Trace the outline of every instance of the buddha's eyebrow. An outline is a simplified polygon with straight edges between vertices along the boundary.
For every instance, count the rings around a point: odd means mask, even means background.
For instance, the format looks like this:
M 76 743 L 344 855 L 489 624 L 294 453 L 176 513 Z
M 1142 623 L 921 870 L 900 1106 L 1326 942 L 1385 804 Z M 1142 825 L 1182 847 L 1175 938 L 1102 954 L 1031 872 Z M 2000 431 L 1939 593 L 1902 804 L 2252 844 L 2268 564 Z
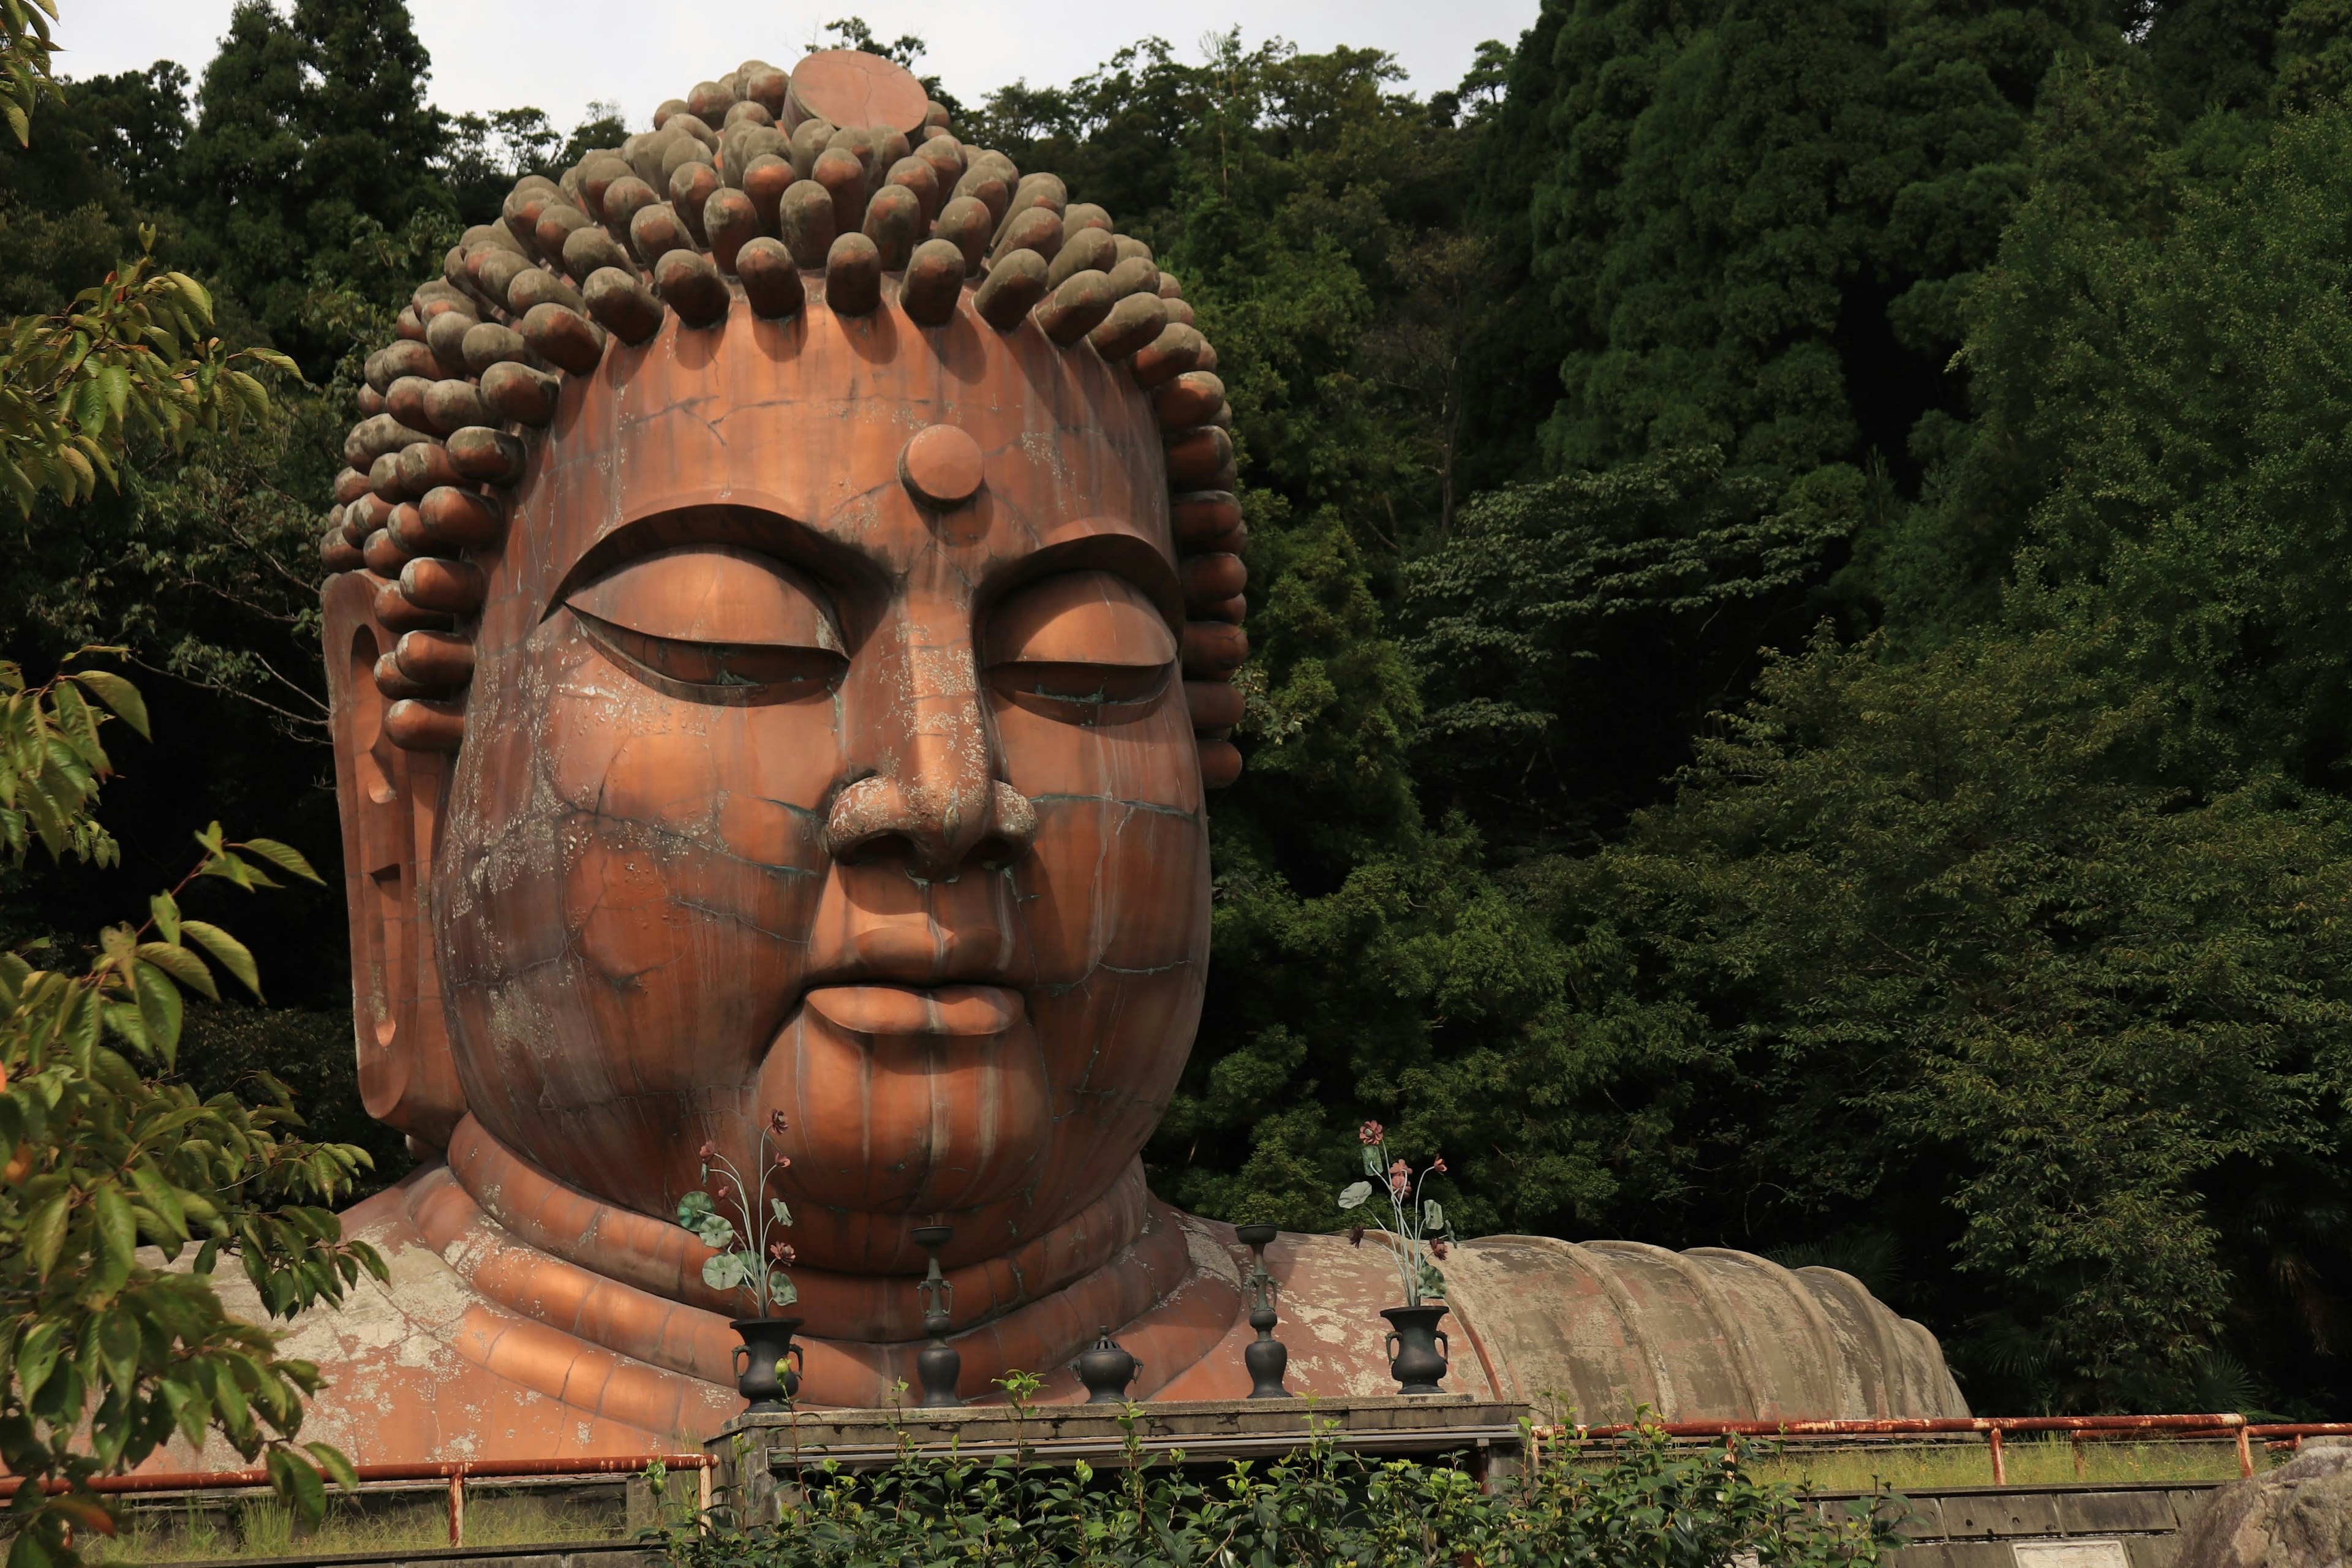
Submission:
M 1184 616 L 1181 590 L 1164 532 L 1155 539 L 1150 530 L 1130 520 L 1112 515 L 1095 515 L 1055 522 L 1037 531 L 1034 549 L 1001 559 L 988 570 L 980 587 L 983 603 L 1038 577 L 1066 571 L 1102 570 L 1124 576 L 1144 591 L 1171 626 L 1181 627 Z
M 855 546 L 785 514 L 761 507 L 737 504 L 705 504 L 666 509 L 624 522 L 586 548 L 563 574 L 541 614 L 550 615 L 581 587 L 639 556 L 677 545 L 725 544 L 768 554 L 840 584 L 881 579 L 881 568 Z

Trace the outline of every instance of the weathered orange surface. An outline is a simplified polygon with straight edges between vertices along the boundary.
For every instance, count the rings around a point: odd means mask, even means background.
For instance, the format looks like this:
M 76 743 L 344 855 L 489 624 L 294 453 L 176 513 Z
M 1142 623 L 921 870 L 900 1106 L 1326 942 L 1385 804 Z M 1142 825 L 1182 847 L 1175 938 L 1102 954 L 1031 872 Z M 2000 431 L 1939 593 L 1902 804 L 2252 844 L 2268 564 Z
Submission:
M 701 1283 L 706 1247 L 669 1219 L 710 1144 L 752 1169 L 759 1130 L 781 1110 L 810 1402 L 866 1407 L 887 1402 L 920 1349 L 917 1226 L 944 1221 L 967 1396 L 1014 1368 L 1050 1373 L 1046 1398 L 1081 1396 L 1066 1363 L 1107 1325 L 1144 1362 L 1139 1395 L 1226 1398 L 1247 1393 L 1240 1249 L 1226 1226 L 1173 1213 L 1145 1192 L 1139 1159 L 1187 1058 L 1202 1005 L 1210 900 L 1202 762 L 1239 710 L 1226 688 L 1184 680 L 1201 649 L 1238 649 L 1239 562 L 1181 574 L 1162 413 L 1123 361 L 976 315 L 971 280 L 944 326 L 918 326 L 886 275 L 878 310 L 841 314 L 813 269 L 796 315 L 761 318 L 730 280 L 731 309 L 708 328 L 668 315 L 652 337 L 550 382 L 502 529 L 412 564 L 408 588 L 356 567 L 330 580 L 325 604 L 366 1107 L 437 1158 L 346 1218 L 392 1258 L 394 1280 L 297 1324 L 291 1346 L 329 1373 L 310 1427 L 361 1461 L 638 1452 L 706 1436 L 739 1408 L 730 1364 L 743 1299 Z M 1454 1388 L 1520 1399 L 1564 1391 L 1592 1418 L 1645 1403 L 1677 1416 L 1941 1415 L 1963 1409 L 1932 1339 L 1830 1270 L 1791 1272 L 1745 1255 L 1502 1237 L 1463 1245 L 1448 1263 Z M 1292 1235 L 1273 1245 L 1296 1390 L 1390 1392 L 1378 1309 L 1398 1303 L 1395 1268 L 1375 1244 Z M 399 702 L 405 669 L 471 645 L 463 700 Z M 381 665 L 421 594 L 450 593 L 452 640 Z M 352 508 L 383 552 L 394 488 Z M 402 451 L 440 474 L 460 447 Z M 478 503 L 436 489 L 425 521 Z M 541 396 L 515 363 L 500 393 Z M 1182 437 L 1215 455 L 1223 432 L 1206 425 Z
M 476 1147 L 457 1170 L 434 1164 L 352 1212 L 346 1225 L 386 1251 L 392 1283 L 364 1282 L 343 1310 L 305 1314 L 286 1348 L 329 1369 L 330 1384 L 313 1403 L 304 1435 L 335 1442 L 359 1461 L 646 1454 L 709 1436 L 743 1405 L 729 1387 L 730 1314 L 569 1263 L 524 1241 L 475 1198 L 513 1173 Z M 1593 1421 L 1627 1418 L 1641 1405 L 1675 1419 L 1966 1413 L 1930 1336 L 1871 1300 L 1851 1278 L 1824 1268 L 1788 1269 L 1742 1254 L 1502 1237 L 1463 1244 L 1447 1258 L 1453 1390 Z M 1157 1298 L 1113 1326 L 1143 1363 L 1133 1394 L 1146 1399 L 1238 1399 L 1250 1391 L 1240 1352 L 1251 1337 L 1238 1284 L 1248 1258 L 1227 1226 L 1150 1205 L 1131 1249 Z M 1285 1235 L 1266 1253 L 1281 1289 L 1291 1388 L 1328 1396 L 1391 1394 L 1377 1310 L 1396 1302 L 1395 1269 L 1374 1240 L 1354 1248 L 1341 1236 Z M 994 1399 L 1007 1341 L 1051 1314 L 1044 1338 L 1091 1338 L 1081 1286 L 959 1333 L 968 1398 Z M 815 1342 L 807 1362 L 833 1402 L 868 1407 L 892 1402 L 894 1378 L 912 1383 L 913 1341 Z M 1042 1397 L 1055 1403 L 1083 1396 L 1063 1354 Z M 545 1219 L 568 1226 L 592 1216 L 575 1194 L 542 1205 Z M 875 1281 L 885 1294 L 912 1299 L 911 1276 Z M 1796 1321 L 1794 1333 L 1761 1341 L 1757 1326 Z

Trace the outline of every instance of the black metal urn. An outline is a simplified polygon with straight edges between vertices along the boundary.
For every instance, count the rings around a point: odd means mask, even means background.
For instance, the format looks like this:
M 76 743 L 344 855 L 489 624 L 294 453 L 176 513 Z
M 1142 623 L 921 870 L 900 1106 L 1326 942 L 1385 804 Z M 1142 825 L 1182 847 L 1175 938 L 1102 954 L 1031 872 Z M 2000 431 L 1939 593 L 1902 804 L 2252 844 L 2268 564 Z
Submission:
M 1283 1386 L 1288 1356 L 1287 1347 L 1273 1336 L 1278 1320 L 1276 1282 L 1265 1265 L 1265 1250 L 1280 1234 L 1276 1225 L 1260 1223 L 1236 1226 L 1236 1237 L 1253 1252 L 1253 1268 L 1244 1283 L 1249 1306 L 1248 1321 L 1258 1338 L 1244 1347 L 1243 1358 L 1253 1384 L 1249 1399 L 1297 1397 Z
M 733 1321 L 731 1325 L 744 1342 L 733 1350 L 739 1393 L 750 1403 L 748 1413 L 774 1413 L 787 1409 L 802 1381 L 797 1363 L 803 1354 L 802 1347 L 793 1343 L 793 1335 L 805 1321 L 799 1318 L 757 1318 Z
M 1073 1365 L 1081 1383 L 1089 1392 L 1088 1404 L 1123 1403 L 1127 1389 L 1139 1372 L 1141 1363 L 1132 1354 L 1111 1340 L 1108 1325 L 1101 1328 L 1097 1343 L 1080 1354 Z
M 941 1271 L 938 1252 L 952 1238 L 952 1226 L 929 1226 L 915 1228 L 911 1238 L 929 1254 L 927 1277 L 917 1287 L 924 1306 L 923 1326 L 931 1342 L 917 1354 L 917 1371 L 924 1408 L 959 1407 L 962 1403 L 958 1392 L 961 1372 L 961 1354 L 945 1342 L 951 1324 L 952 1286 Z
M 1439 1385 L 1447 1370 L 1450 1344 L 1445 1334 L 1435 1326 L 1449 1309 L 1443 1302 L 1386 1309 L 1380 1314 L 1393 1326 L 1386 1340 L 1392 1374 L 1400 1384 L 1399 1394 L 1406 1395 L 1435 1394 L 1443 1392 Z

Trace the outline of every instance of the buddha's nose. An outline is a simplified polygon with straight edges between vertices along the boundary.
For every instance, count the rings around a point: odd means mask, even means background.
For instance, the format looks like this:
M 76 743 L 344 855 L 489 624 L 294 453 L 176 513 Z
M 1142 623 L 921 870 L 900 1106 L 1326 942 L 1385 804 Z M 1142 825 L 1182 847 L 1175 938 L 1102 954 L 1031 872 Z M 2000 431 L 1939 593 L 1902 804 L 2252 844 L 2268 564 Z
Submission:
M 1030 802 L 1003 779 L 983 704 L 967 610 L 961 605 L 916 599 L 882 633 L 851 677 L 854 693 L 845 711 L 847 780 L 835 793 L 822 834 L 827 853 L 845 863 L 898 856 L 911 874 L 931 880 L 951 879 L 971 864 L 998 865 L 1025 851 L 1035 834 L 1035 815 Z

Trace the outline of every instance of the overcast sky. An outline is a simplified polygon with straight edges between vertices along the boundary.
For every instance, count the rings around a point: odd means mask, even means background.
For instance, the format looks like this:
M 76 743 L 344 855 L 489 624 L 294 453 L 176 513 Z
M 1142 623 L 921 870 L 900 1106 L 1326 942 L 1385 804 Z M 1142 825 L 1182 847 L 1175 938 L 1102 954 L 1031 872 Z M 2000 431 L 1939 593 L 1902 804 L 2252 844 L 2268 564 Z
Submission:
M 1042 0 L 1016 6 L 982 0 L 786 0 L 772 7 L 710 1 L 648 5 L 643 0 L 410 0 L 418 30 L 433 58 L 430 98 L 451 113 L 532 105 L 568 129 L 592 100 L 618 102 L 635 129 L 659 102 L 753 56 L 789 68 L 832 18 L 861 14 L 882 38 L 912 32 L 929 46 L 920 68 L 968 102 L 1021 77 L 1034 85 L 1067 82 L 1143 34 L 1164 36 L 1182 59 L 1198 59 L 1203 37 L 1239 24 L 1249 46 L 1278 36 L 1311 51 L 1343 44 L 1391 51 L 1420 95 L 1456 85 L 1483 38 L 1513 42 L 1537 14 L 1538 0 L 1209 0 L 1157 7 Z M 59 0 L 60 73 L 81 77 L 144 68 L 159 58 L 177 59 L 199 80 L 232 12 L 232 0 Z M 749 27 L 737 19 L 756 12 L 772 19 Z

